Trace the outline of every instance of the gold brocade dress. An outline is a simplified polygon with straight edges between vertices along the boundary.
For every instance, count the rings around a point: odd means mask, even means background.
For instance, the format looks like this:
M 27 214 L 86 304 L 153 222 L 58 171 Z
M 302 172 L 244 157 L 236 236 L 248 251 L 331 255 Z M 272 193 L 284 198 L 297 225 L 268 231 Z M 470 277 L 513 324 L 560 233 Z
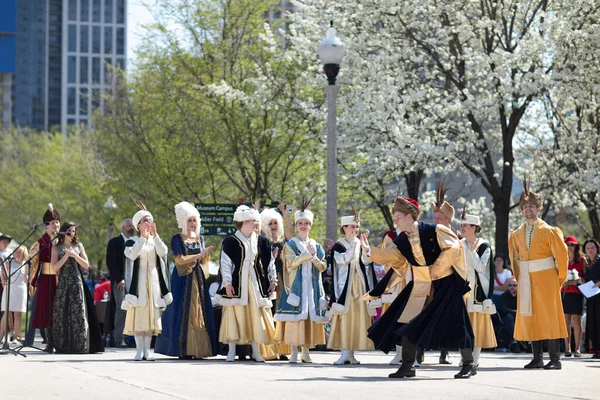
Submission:
M 331 329 L 328 342 L 327 347 L 332 349 L 357 350 L 374 350 L 374 345 L 371 339 L 367 338 L 367 331 L 371 324 L 371 318 L 367 311 L 367 303 L 361 299 L 365 291 L 364 285 L 359 276 L 360 271 L 355 271 L 351 285 L 351 293 L 347 296 L 348 310 L 347 314 L 334 315 L 332 319 Z
M 269 307 L 259 307 L 256 294 L 251 279 L 249 279 L 248 298 L 248 304 L 245 306 L 238 305 L 228 306 L 223 306 L 221 326 L 219 334 L 219 341 L 223 343 L 249 344 L 251 342 L 262 344 L 273 344 L 275 336 L 274 323 Z M 255 272 L 251 271 L 248 273 L 252 274 Z

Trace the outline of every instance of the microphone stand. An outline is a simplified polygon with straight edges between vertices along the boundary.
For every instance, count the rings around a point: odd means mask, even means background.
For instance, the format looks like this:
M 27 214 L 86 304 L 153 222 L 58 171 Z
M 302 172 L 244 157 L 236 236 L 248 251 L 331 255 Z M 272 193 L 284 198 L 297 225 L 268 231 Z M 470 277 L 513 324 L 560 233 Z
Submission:
M 24 261 L 18 269 L 12 273 L 10 271 L 10 263 L 16 250 L 21 246 L 37 231 L 38 227 L 37 225 L 32 227 L 28 235 L 13 251 L 6 259 L 4 263 L 8 262 L 8 266 L 9 266 L 7 274 L 8 277 L 7 282 L 6 318 L 4 343 L 0 351 L 0 355 L 8 354 L 19 355 L 26 357 L 28 357 L 20 351 L 25 347 L 25 343 L 15 349 L 10 349 L 8 342 L 9 333 L 10 299 L 10 285 L 12 276 L 20 272 L 25 265 L 31 265 L 31 260 L 40 253 L 41 249 L 40 247 L 37 252 Z M 25 312 L 26 324 L 25 334 L 27 333 L 29 325 L 28 315 L 29 303 L 29 287 L 26 288 L 27 293 L 26 314 Z M 42 351 L 44 350 L 33 346 L 27 346 Z M 50 241 L 52 242 L 60 235 L 57 235 Z M 4 265 L 2 265 L 3 269 Z

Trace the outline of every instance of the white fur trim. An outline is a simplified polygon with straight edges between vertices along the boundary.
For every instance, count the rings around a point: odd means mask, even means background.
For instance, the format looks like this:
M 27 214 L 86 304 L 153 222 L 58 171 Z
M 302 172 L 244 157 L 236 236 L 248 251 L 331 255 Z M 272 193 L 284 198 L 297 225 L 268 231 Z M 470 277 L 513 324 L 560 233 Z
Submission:
M 299 210 L 295 212 L 294 216 L 295 222 L 296 222 L 301 219 L 305 219 L 309 221 L 312 225 L 314 218 L 314 214 L 309 210 L 305 210 L 303 211 Z
M 133 308 L 137 306 L 138 302 L 138 298 L 135 296 L 130 294 L 126 294 L 124 300 L 123 300 L 121 305 L 121 309 L 126 310 L 132 309 Z
M 260 221 L 260 216 L 257 210 L 249 207 L 245 205 L 241 205 L 237 207 L 235 213 L 234 211 L 234 216 L 233 220 L 236 222 L 240 222 L 252 220 L 256 221 Z
M 331 314 L 336 315 L 341 314 L 345 314 L 346 309 L 345 309 L 344 305 L 337 303 L 333 303 L 331 306 Z
M 290 293 L 287 299 L 287 303 L 291 305 L 291 306 L 298 307 L 300 304 L 300 297 L 293 293 Z
M 461 220 L 461 224 L 467 224 L 472 225 L 481 226 L 481 221 L 479 216 L 468 214 L 466 214 L 464 219 Z
M 159 298 L 156 303 L 157 308 L 158 308 L 162 310 L 166 309 L 167 305 L 166 301 L 162 298 Z
M 152 220 L 153 218 L 152 214 L 149 211 L 145 210 L 138 210 L 140 211 L 136 212 L 132 218 L 132 222 L 137 232 L 139 230 L 137 226 L 140 222 L 145 216 L 149 216 Z
M 382 299 L 380 297 L 379 299 L 373 300 L 368 301 L 368 307 L 374 309 L 381 307 L 382 307 L 383 303 Z
M 196 235 L 199 235 L 200 231 L 200 224 L 201 220 L 199 212 L 190 202 L 182 201 L 174 206 L 178 227 L 181 229 L 184 235 L 187 234 L 187 222 L 190 217 L 196 217 L 197 219 Z
M 357 224 L 355 225 L 360 225 L 360 222 L 356 222 L 355 220 L 355 216 L 353 215 L 349 216 L 345 216 L 341 217 L 341 226 L 348 225 Z
M 163 298 L 167 306 L 173 302 L 173 297 L 171 292 L 168 292 Z

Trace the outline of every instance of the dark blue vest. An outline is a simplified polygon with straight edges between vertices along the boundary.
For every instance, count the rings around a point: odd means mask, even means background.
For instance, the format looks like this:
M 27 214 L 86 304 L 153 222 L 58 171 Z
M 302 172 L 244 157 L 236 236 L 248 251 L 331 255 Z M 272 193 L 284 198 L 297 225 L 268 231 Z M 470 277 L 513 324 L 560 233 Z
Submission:
M 410 264 L 414 266 L 430 266 L 435 262 L 441 253 L 441 249 L 437 240 L 436 225 L 431 223 L 419 222 L 418 225 L 419 235 L 424 257 L 426 261 L 426 265 L 421 265 L 417 263 L 414 257 L 410 243 L 406 233 L 402 232 L 398 235 L 394 241 L 394 243 Z

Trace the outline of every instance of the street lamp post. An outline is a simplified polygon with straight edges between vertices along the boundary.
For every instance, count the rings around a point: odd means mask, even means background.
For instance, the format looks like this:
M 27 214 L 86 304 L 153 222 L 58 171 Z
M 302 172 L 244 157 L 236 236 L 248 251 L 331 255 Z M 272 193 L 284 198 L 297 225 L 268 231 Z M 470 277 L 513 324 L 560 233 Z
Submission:
M 344 47 L 341 41 L 336 35 L 336 31 L 333 27 L 333 21 L 331 21 L 325 39 L 320 42 L 318 49 L 318 55 L 321 62 L 329 84 L 326 88 L 327 108 L 328 112 L 327 119 L 327 182 L 326 205 L 326 237 L 336 240 L 337 234 L 337 165 L 336 144 L 337 140 L 336 121 L 336 104 L 339 88 L 336 84 L 336 79 L 340 69 L 340 65 L 344 56 Z
M 114 201 L 112 196 L 109 196 L 106 202 L 103 207 L 105 211 L 108 216 L 109 221 L 108 228 L 108 237 L 107 242 L 108 240 L 109 242 L 112 237 L 113 230 L 114 228 L 113 217 L 113 212 L 117 209 L 117 205 Z

